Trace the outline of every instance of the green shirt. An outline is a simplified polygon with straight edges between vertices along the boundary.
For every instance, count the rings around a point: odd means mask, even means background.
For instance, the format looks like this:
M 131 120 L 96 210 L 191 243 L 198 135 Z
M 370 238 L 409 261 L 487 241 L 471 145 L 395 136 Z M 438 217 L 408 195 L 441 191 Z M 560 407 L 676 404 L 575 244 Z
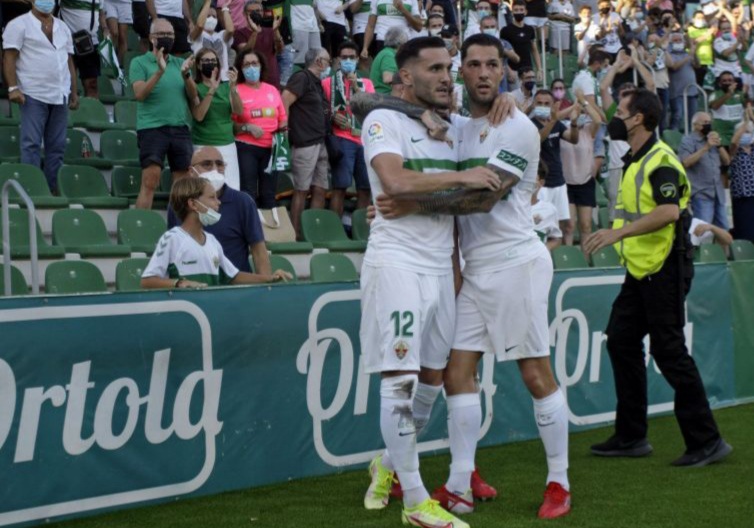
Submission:
M 713 58 L 713 42 L 714 38 L 710 35 L 703 41 L 697 43 L 696 55 L 698 60 L 701 65 L 706 66 L 712 65 L 714 61 Z M 702 28 L 697 28 L 693 26 L 690 26 L 687 31 L 690 39 L 695 40 L 701 36 L 705 35 L 709 32 L 709 28 L 706 27 Z
M 382 78 L 383 72 L 391 72 L 396 73 L 398 70 L 395 58 L 397 49 L 386 47 L 377 54 L 371 67 L 370 78 L 374 85 L 376 93 L 387 94 L 391 94 L 391 85 L 384 83 Z
M 220 146 L 234 144 L 233 125 L 231 119 L 230 86 L 228 82 L 222 82 L 215 93 L 211 100 L 210 106 L 204 118 L 201 122 L 194 120 L 192 130 L 192 140 L 195 145 L 210 146 Z M 204 99 L 210 88 L 201 82 L 197 86 L 200 102 Z
M 170 55 L 167 60 L 167 65 L 164 73 L 145 100 L 137 102 L 137 130 L 156 128 L 164 126 L 188 126 L 187 111 L 187 101 L 184 80 L 181 73 L 182 59 Z M 130 65 L 129 78 L 131 83 L 138 81 L 147 81 L 159 70 L 154 53 L 148 52 L 132 60 Z

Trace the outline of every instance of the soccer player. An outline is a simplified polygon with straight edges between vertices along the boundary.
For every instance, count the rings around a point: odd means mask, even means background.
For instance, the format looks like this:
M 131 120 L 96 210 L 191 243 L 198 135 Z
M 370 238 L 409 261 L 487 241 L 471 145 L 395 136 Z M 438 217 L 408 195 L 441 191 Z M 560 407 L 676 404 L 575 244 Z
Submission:
M 525 114 L 518 112 L 497 128 L 490 127 L 486 117 L 503 75 L 503 50 L 500 41 L 482 33 L 466 39 L 462 49 L 462 76 L 469 95 L 472 117 L 460 130 L 459 167 L 486 167 L 497 174 L 501 186 L 493 190 L 455 190 L 450 192 L 411 197 L 409 201 L 397 196 L 378 196 L 377 209 L 384 218 L 401 218 L 408 213 L 466 215 L 473 207 L 488 213 L 457 217 L 460 251 L 466 263 L 463 273 L 463 284 L 456 305 L 456 335 L 444 379 L 448 405 L 448 425 L 452 462 L 449 480 L 432 495 L 448 510 L 455 513 L 468 513 L 474 510 L 470 481 L 481 423 L 481 405 L 476 380 L 477 366 L 483 352 L 494 353 L 498 361 L 516 360 L 523 379 L 533 399 L 535 417 L 547 456 L 548 474 L 544 501 L 538 512 L 540 518 L 560 517 L 571 511 L 568 476 L 568 416 L 565 398 L 556 383 L 550 367 L 547 304 L 553 271 L 550 256 L 535 234 L 531 213 L 531 196 L 536 186 L 539 157 L 538 132 Z
M 360 336 L 366 372 L 381 374 L 380 428 L 389 456 L 375 459 L 370 467 L 374 480 L 364 501 L 368 510 L 386 507 L 393 468 L 402 483 L 404 507 L 402 522 L 416 526 L 467 528 L 468 524 L 445 511 L 429 495 L 420 477 L 416 435 L 428 419 L 431 407 L 441 390 L 443 374 L 453 337 L 455 310 L 452 258 L 453 248 L 453 217 L 444 215 L 413 215 L 391 221 L 377 215 L 372 225 L 361 277 L 362 309 Z M 498 190 L 501 180 L 490 168 L 478 167 L 457 173 L 458 143 L 455 130 L 451 126 L 443 140 L 434 139 L 423 125 L 406 115 L 390 110 L 376 110 L 363 121 L 362 136 L 371 187 L 375 193 L 407 198 L 457 188 Z M 396 60 L 404 87 L 403 99 L 423 109 L 448 110 L 452 97 L 451 60 L 441 38 L 421 37 L 407 42 L 397 51 Z

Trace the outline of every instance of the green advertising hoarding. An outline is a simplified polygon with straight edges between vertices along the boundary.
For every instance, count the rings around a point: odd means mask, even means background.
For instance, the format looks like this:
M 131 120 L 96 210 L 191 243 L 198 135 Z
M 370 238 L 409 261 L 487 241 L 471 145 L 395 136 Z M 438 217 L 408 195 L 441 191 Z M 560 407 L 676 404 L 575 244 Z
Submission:
M 359 284 L 343 283 L 185 291 L 6 299 L 0 301 L 0 469 L 7 485 L 0 488 L 0 526 L 40 523 L 49 518 L 74 517 L 99 511 L 253 486 L 360 467 L 382 448 L 378 420 L 378 377 L 365 375 L 359 361 Z M 573 431 L 611 421 L 615 395 L 602 332 L 623 276 L 621 270 L 556 272 L 550 299 L 551 340 L 555 373 L 568 398 Z M 726 265 L 699 266 L 688 304 L 687 336 L 714 406 L 735 401 L 733 342 L 732 324 L 730 279 Z M 492 356 L 485 356 L 480 377 L 484 410 L 482 446 L 536 437 L 531 399 L 520 380 L 516 364 L 494 364 Z M 441 398 L 419 443 L 422 453 L 447 448 L 444 402 Z M 671 410 L 672 394 L 651 361 L 649 367 L 651 412 Z

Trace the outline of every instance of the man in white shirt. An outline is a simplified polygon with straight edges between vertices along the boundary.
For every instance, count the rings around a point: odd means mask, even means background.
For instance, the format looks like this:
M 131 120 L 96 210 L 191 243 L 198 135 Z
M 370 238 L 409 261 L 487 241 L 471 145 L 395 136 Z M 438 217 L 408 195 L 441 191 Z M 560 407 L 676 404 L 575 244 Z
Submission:
M 423 25 L 420 15 L 420 10 L 417 0 L 372 0 L 370 14 L 365 32 L 364 41 L 361 53 L 362 59 L 367 59 L 371 50 L 375 55 L 382 50 L 386 33 L 390 29 L 395 27 L 404 28 L 408 34 L 409 30 L 420 31 Z M 371 47 L 374 40 L 374 48 Z
M 310 49 L 321 48 L 321 32 L 324 28 L 321 26 L 314 10 L 313 0 L 292 0 L 290 8 L 291 16 L 291 27 L 293 35 L 293 42 L 285 47 L 295 50 L 294 64 L 303 65 L 305 61 L 306 52 Z
M 348 33 L 346 25 L 347 21 L 344 12 L 347 7 L 341 0 L 315 0 L 314 5 L 325 31 L 321 34 L 322 46 L 333 57 L 337 56 L 339 47 L 347 38 Z
M 62 165 L 66 144 L 66 129 L 69 109 L 78 108 L 78 99 L 73 60 L 73 47 L 71 33 L 67 26 L 51 15 L 54 8 L 54 0 L 35 0 L 31 11 L 10 21 L 3 34 L 4 56 L 4 74 L 10 102 L 19 104 L 21 111 L 20 136 L 21 162 L 40 167 L 41 163 L 40 151 L 43 141 L 45 148 L 45 176 L 52 192 L 57 192 L 57 172 Z

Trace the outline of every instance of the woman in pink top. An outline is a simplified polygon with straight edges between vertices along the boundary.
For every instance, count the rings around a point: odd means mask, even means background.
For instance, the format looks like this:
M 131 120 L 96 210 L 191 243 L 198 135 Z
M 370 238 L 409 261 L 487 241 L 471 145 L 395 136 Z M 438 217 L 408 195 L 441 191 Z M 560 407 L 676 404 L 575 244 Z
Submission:
M 266 65 L 263 57 L 252 50 L 237 55 L 235 64 L 239 78 L 237 89 L 243 105 L 242 113 L 233 115 L 235 135 L 241 179 L 241 190 L 252 196 L 259 208 L 268 209 L 275 207 L 275 194 L 277 187 L 277 173 L 265 174 L 271 156 L 273 133 L 287 129 L 287 117 L 279 91 L 273 86 L 260 80 L 265 78 Z

